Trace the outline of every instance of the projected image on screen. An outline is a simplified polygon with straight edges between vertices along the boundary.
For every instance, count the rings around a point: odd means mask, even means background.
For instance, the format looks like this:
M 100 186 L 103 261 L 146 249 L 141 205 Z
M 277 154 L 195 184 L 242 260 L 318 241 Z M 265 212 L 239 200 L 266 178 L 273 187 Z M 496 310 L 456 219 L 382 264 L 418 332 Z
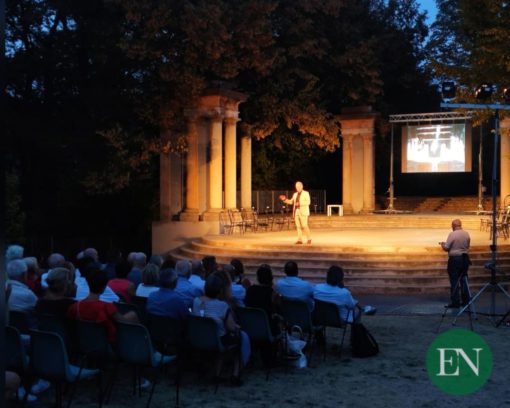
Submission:
M 412 126 L 407 126 L 407 136 L 403 141 L 403 151 L 406 160 L 403 160 L 403 171 L 408 173 L 423 172 L 463 172 L 468 171 L 466 164 L 466 139 L 465 124 L 435 124 Z

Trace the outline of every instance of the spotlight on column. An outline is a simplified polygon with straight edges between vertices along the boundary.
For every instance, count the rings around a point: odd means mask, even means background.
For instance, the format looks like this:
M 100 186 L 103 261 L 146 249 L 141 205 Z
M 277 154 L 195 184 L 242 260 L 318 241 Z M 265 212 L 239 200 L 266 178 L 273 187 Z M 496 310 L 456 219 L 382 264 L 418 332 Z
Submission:
M 503 99 L 506 104 L 510 104 L 510 86 L 506 86 L 503 90 L 502 95 L 503 95 Z
M 482 83 L 475 91 L 475 98 L 479 100 L 482 100 L 490 98 L 492 94 L 496 91 L 496 87 L 494 84 L 486 83 Z
M 447 81 L 442 83 L 441 88 L 442 97 L 445 99 L 450 99 L 455 98 L 456 92 L 456 86 L 454 82 L 452 81 Z

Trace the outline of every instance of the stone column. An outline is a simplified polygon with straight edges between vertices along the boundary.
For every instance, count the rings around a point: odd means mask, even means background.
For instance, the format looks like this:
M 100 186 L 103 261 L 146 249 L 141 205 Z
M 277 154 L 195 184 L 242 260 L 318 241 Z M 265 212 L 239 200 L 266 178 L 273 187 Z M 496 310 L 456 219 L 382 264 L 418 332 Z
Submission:
M 225 146 L 224 144 L 225 151 L 224 170 L 225 192 L 225 203 L 224 207 L 228 209 L 233 209 L 237 208 L 236 197 L 237 184 L 236 183 L 236 124 L 239 119 L 230 117 L 225 119 Z
M 251 210 L 252 206 L 252 154 L 251 150 L 252 144 L 252 140 L 250 136 L 242 136 L 241 139 L 241 207 L 246 210 Z
M 374 167 L 374 146 L 373 144 L 374 134 L 363 134 L 363 162 L 364 168 L 363 172 L 364 178 L 363 201 L 363 212 L 373 212 L 375 208 L 375 191 L 374 182 L 375 178 Z
M 505 197 L 510 194 L 510 118 L 504 118 L 500 123 L 500 193 L 500 206 L 503 207 Z
M 348 213 L 352 212 L 352 135 L 342 135 L 343 142 L 342 153 L 343 160 L 342 185 L 342 203 L 344 212 Z
M 204 215 L 204 221 L 219 220 L 219 213 L 223 206 L 222 193 L 223 195 L 223 177 L 222 173 L 223 169 L 222 148 L 222 133 L 223 129 L 222 125 L 223 119 L 221 116 L 217 116 L 210 119 L 210 150 L 209 173 L 209 177 L 208 181 L 209 185 L 208 210 Z
M 180 214 L 180 221 L 199 221 L 199 177 L 198 168 L 199 164 L 198 151 L 198 141 L 197 116 L 190 116 L 188 120 L 188 133 L 187 137 L 188 147 L 186 158 L 186 186 L 185 207 L 184 212 Z

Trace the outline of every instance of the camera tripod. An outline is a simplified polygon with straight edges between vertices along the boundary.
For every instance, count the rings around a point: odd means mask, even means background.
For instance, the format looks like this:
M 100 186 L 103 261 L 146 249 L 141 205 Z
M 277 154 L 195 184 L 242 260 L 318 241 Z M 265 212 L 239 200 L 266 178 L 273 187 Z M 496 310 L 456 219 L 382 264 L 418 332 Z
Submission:
M 463 287 L 466 288 L 467 293 L 463 294 L 462 298 L 466 298 L 470 300 L 464 307 L 456 316 L 451 325 L 455 325 L 457 319 L 465 310 L 469 309 L 468 314 L 469 315 L 470 329 L 473 330 L 473 318 L 476 319 L 476 314 L 475 305 L 471 303 L 471 293 L 469 285 L 467 271 L 466 273 L 461 274 L 456 283 L 452 291 L 454 294 L 457 290 L 461 290 Z M 454 309 L 448 305 L 444 306 L 444 310 L 439 324 L 436 332 L 439 332 L 440 328 L 449 309 Z

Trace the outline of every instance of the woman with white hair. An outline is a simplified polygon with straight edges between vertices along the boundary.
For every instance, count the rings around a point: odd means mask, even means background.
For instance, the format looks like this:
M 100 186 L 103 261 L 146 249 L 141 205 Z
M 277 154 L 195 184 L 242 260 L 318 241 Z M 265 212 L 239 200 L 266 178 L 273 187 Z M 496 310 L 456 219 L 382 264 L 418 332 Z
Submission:
M 24 249 L 22 246 L 18 245 L 9 245 L 6 251 L 6 253 L 5 257 L 6 263 L 8 263 L 13 260 L 18 259 L 22 259 L 24 254 Z

